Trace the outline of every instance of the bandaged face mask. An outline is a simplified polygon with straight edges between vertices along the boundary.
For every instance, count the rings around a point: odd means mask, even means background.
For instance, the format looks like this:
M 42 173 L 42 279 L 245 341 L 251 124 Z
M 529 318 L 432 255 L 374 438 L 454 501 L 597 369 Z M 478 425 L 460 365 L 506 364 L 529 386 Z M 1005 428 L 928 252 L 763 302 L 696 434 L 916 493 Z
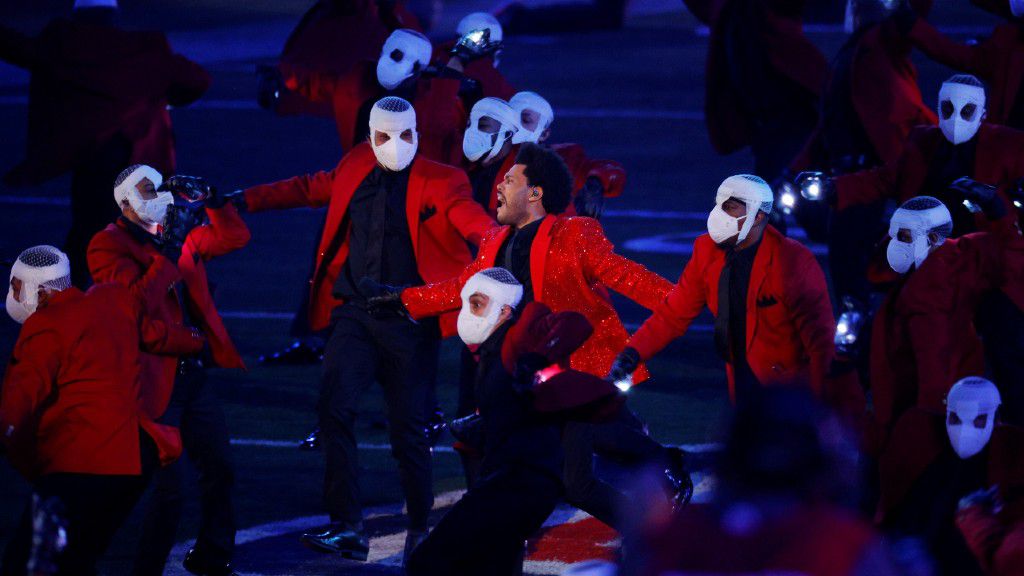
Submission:
M 890 241 L 886 251 L 887 260 L 893 270 L 900 274 L 904 274 L 908 272 L 913 265 L 920 266 L 928 255 L 930 248 L 926 235 L 919 235 L 914 238 L 912 242 L 903 242 L 894 237 Z
M 144 165 L 138 165 L 115 186 L 114 194 L 116 202 L 121 205 L 122 200 L 126 200 L 139 219 L 147 226 L 155 226 L 164 224 L 168 207 L 174 203 L 174 195 L 169 191 L 158 191 L 164 179 L 161 174 L 151 167 Z M 139 188 L 146 186 L 145 180 L 149 180 L 156 194 L 154 198 L 144 198 Z
M 485 316 L 479 316 L 472 313 L 468 301 L 465 301 L 457 319 L 457 330 L 460 337 L 466 345 L 478 345 L 482 343 L 492 334 L 498 323 L 503 307 L 497 302 L 489 302 Z
M 385 42 L 377 64 L 377 78 L 382 87 L 388 90 L 393 90 L 429 63 L 432 51 L 432 47 L 428 39 L 413 30 L 399 29 L 393 32 Z
M 385 97 L 378 101 L 371 110 L 369 125 L 371 146 L 379 164 L 389 171 L 402 171 L 412 163 L 418 148 L 418 135 L 416 131 L 416 121 L 415 110 L 409 102 L 397 97 Z M 378 131 L 387 137 L 384 141 L 378 144 Z M 401 136 L 408 131 L 411 136 L 411 142 L 407 141 Z
M 707 221 L 707 227 L 709 235 L 716 244 L 721 244 L 739 233 L 741 228 L 741 218 L 734 217 L 725 212 L 721 205 L 716 205 L 712 210 Z
M 10 277 L 11 283 L 16 277 L 20 282 L 20 301 L 15 298 L 13 285 L 9 289 L 5 302 L 6 309 L 11 318 L 20 324 L 24 323 L 37 310 L 39 303 L 39 291 L 41 286 L 54 290 L 62 290 L 70 287 L 70 264 L 66 255 L 54 247 L 43 245 L 30 248 L 21 253 L 11 269 Z
M 514 109 L 502 100 L 491 97 L 487 97 L 480 100 L 473 106 L 463 140 L 463 151 L 467 159 L 472 162 L 485 161 L 494 157 L 499 153 L 507 141 L 515 136 L 518 130 L 518 117 Z M 497 128 L 493 133 L 481 129 L 481 122 Z
M 960 381 L 951 389 L 947 400 L 946 429 L 952 448 L 961 459 L 967 459 L 979 453 L 988 444 L 993 431 L 996 413 L 1001 401 L 999 393 L 994 384 L 980 377 L 969 377 Z
M 458 334 L 467 346 L 482 344 L 494 331 L 500 322 L 502 311 L 505 306 L 513 308 L 522 300 L 523 288 L 508 270 L 501 268 L 489 268 L 476 273 L 467 280 L 460 293 L 462 305 L 457 321 Z M 487 297 L 486 309 L 482 315 L 473 314 L 474 297 Z
M 17 323 L 22 324 L 34 313 L 37 306 L 37 295 L 33 302 L 29 303 L 27 298 L 23 296 L 23 300 L 20 302 L 14 298 L 14 289 L 10 287 L 6 299 L 6 310 L 10 317 Z
M 916 197 L 904 203 L 891 217 L 889 233 L 890 239 L 886 252 L 887 259 L 892 269 L 900 274 L 906 274 L 914 265 L 919 269 L 933 248 L 928 235 L 933 231 L 952 227 L 952 218 L 947 208 L 937 199 L 930 197 Z
M 938 112 L 940 129 L 947 140 L 956 145 L 969 141 L 973 138 L 979 129 L 985 113 L 986 96 L 983 87 L 950 82 L 945 82 L 940 90 Z

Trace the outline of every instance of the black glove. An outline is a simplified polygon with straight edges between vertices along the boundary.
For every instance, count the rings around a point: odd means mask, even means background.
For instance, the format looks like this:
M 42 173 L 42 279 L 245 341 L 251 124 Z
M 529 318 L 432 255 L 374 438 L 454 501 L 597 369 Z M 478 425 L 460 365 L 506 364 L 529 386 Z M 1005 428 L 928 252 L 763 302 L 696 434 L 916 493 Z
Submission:
M 855 359 L 859 353 L 861 346 L 861 332 L 868 323 L 868 314 L 860 304 L 854 298 L 847 296 L 842 299 L 843 311 L 839 318 L 834 338 L 834 345 L 839 356 L 845 359 Z
M 482 452 L 484 445 L 484 439 L 483 418 L 478 414 L 473 414 L 452 420 L 448 425 L 449 432 L 456 440 L 473 449 Z
M 958 510 L 962 511 L 971 506 L 978 506 L 990 513 L 999 511 L 1003 506 L 998 494 L 998 486 L 992 486 L 992 487 L 974 492 L 962 498 L 958 504 Z
M 472 31 L 461 37 L 452 49 L 451 54 L 457 57 L 464 63 L 468 63 L 495 53 L 501 48 L 501 42 L 492 42 L 490 39 L 490 29 L 484 28 L 484 29 Z
M 165 191 L 170 191 L 180 199 L 188 203 L 206 203 L 210 198 L 216 194 L 216 190 L 205 179 L 201 177 L 182 175 L 174 175 L 164 181 L 158 190 Z
M 378 316 L 390 314 L 409 317 L 407 310 L 401 300 L 402 288 L 382 284 L 371 278 L 363 277 L 359 282 L 357 288 L 360 294 L 366 298 L 367 308 L 372 316 Z
M 202 224 L 202 211 L 177 203 L 168 207 L 166 219 L 162 230 L 156 241 L 161 253 L 174 263 L 177 264 L 183 246 L 186 239 L 191 231 Z
M 959 192 L 966 202 L 979 206 L 989 220 L 997 220 L 1006 215 L 1006 207 L 1002 199 L 997 193 L 997 187 L 979 182 L 971 178 L 963 177 L 956 180 L 949 186 L 950 190 Z
M 907 0 L 902 0 L 896 10 L 893 12 L 891 17 L 896 26 L 897 30 L 904 36 L 909 35 L 919 17 L 918 13 L 913 8 Z
M 216 188 L 211 188 L 213 195 L 205 201 L 206 206 L 216 209 L 220 208 L 229 203 L 233 204 L 239 212 L 246 212 L 248 208 L 245 196 L 243 190 L 235 190 L 231 192 L 224 193 L 218 192 Z
M 599 178 L 590 175 L 574 199 L 574 205 L 577 215 L 599 219 L 603 209 L 604 197 L 604 188 Z
M 806 171 L 798 174 L 794 183 L 799 190 L 802 197 L 811 201 L 824 201 L 833 205 L 835 198 L 835 191 L 832 179 L 821 172 L 815 171 Z
M 520 355 L 516 362 L 514 378 L 516 392 L 524 393 L 532 389 L 534 384 L 537 371 L 544 369 L 552 363 L 543 355 L 535 352 Z
M 256 65 L 257 89 L 256 99 L 260 108 L 271 111 L 276 111 L 278 105 L 282 94 L 287 90 L 279 69 L 275 66 L 269 65 Z
M 640 353 L 634 348 L 627 346 L 617 356 L 606 379 L 607 380 L 614 383 L 628 378 L 638 368 L 640 361 Z

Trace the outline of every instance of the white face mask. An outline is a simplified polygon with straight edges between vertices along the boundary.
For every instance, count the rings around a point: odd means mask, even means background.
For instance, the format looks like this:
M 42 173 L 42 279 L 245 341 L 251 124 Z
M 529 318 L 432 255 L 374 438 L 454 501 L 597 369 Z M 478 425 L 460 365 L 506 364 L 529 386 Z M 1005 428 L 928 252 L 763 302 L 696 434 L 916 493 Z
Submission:
M 948 141 L 954 144 L 960 144 L 973 138 L 979 129 L 985 112 L 986 97 L 983 88 L 956 83 L 943 83 L 940 90 L 938 112 L 940 129 Z
M 734 217 L 725 212 L 721 205 L 716 205 L 711 212 L 707 221 L 707 227 L 709 235 L 716 244 L 721 244 L 739 233 L 741 229 L 740 218 Z
M 472 313 L 468 301 L 464 301 L 457 320 L 457 330 L 460 337 L 466 345 L 478 345 L 484 342 L 494 331 L 498 323 L 503 307 L 494 302 L 490 302 L 485 316 L 478 316 Z
M 17 323 L 22 324 L 35 312 L 38 304 L 38 294 L 30 304 L 27 297 L 20 302 L 15 299 L 13 288 L 8 291 L 6 302 L 6 309 L 11 318 Z
M 1009 4 L 1010 10 L 1013 16 L 1019 18 L 1024 17 L 1024 0 L 1009 0 Z
M 487 133 L 480 130 L 475 125 L 467 127 L 465 134 L 464 132 L 463 147 L 463 151 L 467 159 L 473 162 L 483 159 L 485 160 L 494 157 L 501 149 L 508 138 L 509 134 L 503 127 L 496 133 Z
M 913 264 L 919 268 L 931 250 L 926 236 L 915 236 L 911 243 L 902 242 L 894 238 L 890 239 L 886 254 L 888 262 L 893 270 L 900 274 L 904 274 L 908 272 Z
M 844 32 L 847 34 L 853 34 L 855 31 L 855 25 L 854 4 L 855 0 L 847 0 L 844 21 Z
M 161 225 L 165 222 L 168 207 L 174 204 L 174 198 L 173 193 L 166 191 L 161 191 L 157 192 L 156 198 L 145 200 L 141 196 L 136 189 L 128 193 L 128 200 L 129 204 L 135 212 L 139 219 L 149 226 Z
M 384 144 L 377 146 L 371 134 L 371 142 L 375 156 L 380 164 L 389 171 L 402 171 L 411 164 L 416 154 L 418 147 L 418 134 L 413 130 L 413 140 L 410 144 L 400 137 L 403 131 L 399 132 L 386 132 L 390 138 Z
M 432 51 L 432 47 L 429 41 L 417 33 L 404 29 L 394 30 L 385 42 L 377 64 L 377 78 L 382 87 L 388 90 L 393 90 L 429 63 Z
M 979 453 L 990 440 L 994 425 L 994 413 L 988 413 L 980 409 L 978 403 L 963 402 L 957 407 L 957 411 L 947 410 L 946 427 L 952 448 L 961 459 L 967 459 Z M 985 415 L 985 425 L 981 428 L 976 428 L 975 421 L 980 415 Z

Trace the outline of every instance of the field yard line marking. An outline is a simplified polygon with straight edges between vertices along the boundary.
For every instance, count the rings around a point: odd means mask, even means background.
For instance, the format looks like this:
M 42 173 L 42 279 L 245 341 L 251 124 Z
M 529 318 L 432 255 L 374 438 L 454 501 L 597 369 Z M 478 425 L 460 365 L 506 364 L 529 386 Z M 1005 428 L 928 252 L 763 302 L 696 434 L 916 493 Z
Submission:
M 292 441 L 244 438 L 234 438 L 230 441 L 233 446 L 279 448 L 290 448 L 298 450 L 298 441 Z M 673 446 L 693 453 L 704 453 L 718 451 L 724 446 L 720 443 L 698 443 L 694 444 L 682 444 Z M 387 451 L 391 450 L 390 444 L 360 443 L 357 447 L 362 450 L 372 450 Z M 435 446 L 432 451 L 442 453 L 455 453 L 454 449 L 449 446 Z

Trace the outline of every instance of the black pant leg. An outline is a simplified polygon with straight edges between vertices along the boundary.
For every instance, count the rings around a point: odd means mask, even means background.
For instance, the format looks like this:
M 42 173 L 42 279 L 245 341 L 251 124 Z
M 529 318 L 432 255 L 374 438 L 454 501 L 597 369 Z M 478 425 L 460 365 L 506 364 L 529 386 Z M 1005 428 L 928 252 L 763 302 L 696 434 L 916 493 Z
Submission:
M 484 574 L 491 576 L 511 576 L 521 571 L 523 545 L 525 540 L 538 530 L 554 509 L 560 497 L 560 488 L 558 480 L 543 473 L 526 470 L 508 470 L 484 478 L 449 510 L 427 537 L 415 550 L 407 567 L 408 576 L 478 576 Z
M 624 494 L 595 475 L 593 463 L 594 445 L 594 425 L 580 422 L 567 422 L 563 429 L 562 444 L 564 454 L 563 479 L 566 499 L 569 503 L 593 516 L 613 528 L 618 526 L 621 509 L 625 509 L 627 502 Z
M 69 258 L 74 286 L 85 289 L 92 283 L 86 259 L 87 246 L 94 235 L 116 219 L 121 209 L 111 200 L 115 179 L 123 169 L 127 168 L 132 149 L 131 143 L 122 136 L 116 136 L 97 147 L 93 154 L 81 160 L 72 170 L 71 193 L 71 225 L 63 247 Z
M 615 419 L 609 422 L 591 425 L 593 448 L 597 454 L 615 459 L 627 465 L 664 464 L 667 460 L 666 448 L 645 433 L 643 423 L 627 406 L 622 406 Z
M 207 382 L 205 371 L 200 369 L 192 376 L 196 383 L 194 394 L 185 408 L 181 425 L 181 431 L 185 454 L 196 467 L 200 494 L 200 525 L 195 546 L 203 552 L 204 556 L 216 562 L 231 562 L 236 531 L 232 498 L 234 482 L 234 470 L 231 454 L 229 433 L 217 390 Z
M 413 324 L 402 318 L 374 320 L 374 335 L 380 356 L 378 378 L 384 390 L 387 406 L 392 454 L 398 462 L 401 482 L 406 501 L 409 525 L 413 530 L 426 530 L 429 513 L 433 505 L 432 462 L 429 442 L 425 432 L 430 402 L 436 380 L 439 346 L 439 337 L 435 323 Z
M 460 418 L 475 413 L 477 406 L 474 388 L 478 364 L 472 353 L 466 346 L 461 346 L 460 359 L 459 383 L 456 416 Z M 472 488 L 477 480 L 480 472 L 481 458 L 477 455 L 468 454 L 460 452 L 459 456 L 463 467 L 467 488 Z
M 180 459 L 170 464 L 159 468 L 154 471 L 151 479 L 152 489 L 143 519 L 142 532 L 132 572 L 133 576 L 158 576 L 162 575 L 167 558 L 175 543 L 182 512 L 182 471 L 183 463 Z M 159 423 L 180 428 L 187 405 L 194 393 L 195 381 L 187 374 L 179 372 L 176 376 L 172 395 L 165 413 L 159 419 Z
M 370 333 L 365 324 L 368 320 L 367 314 L 351 305 L 345 305 L 336 311 L 331 335 L 326 344 L 321 379 L 320 397 L 318 403 L 319 421 L 326 462 L 324 494 L 325 505 L 332 521 L 345 523 L 354 528 L 361 523 L 361 509 L 358 479 L 357 447 L 354 430 L 359 396 L 375 380 L 378 361 L 377 351 Z

